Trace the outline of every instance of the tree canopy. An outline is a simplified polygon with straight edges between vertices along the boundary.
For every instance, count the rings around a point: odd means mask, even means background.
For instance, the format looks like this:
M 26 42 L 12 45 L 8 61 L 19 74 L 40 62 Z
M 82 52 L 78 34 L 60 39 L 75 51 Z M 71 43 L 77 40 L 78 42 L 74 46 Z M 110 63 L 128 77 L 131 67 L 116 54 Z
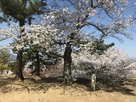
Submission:
M 9 17 L 10 16 L 12 17 L 18 21 L 22 20 L 20 19 L 25 19 L 30 17 L 35 14 L 41 14 L 45 12 L 45 8 L 46 2 L 45 4 L 44 0 L 7 0 L 9 1 L 5 0 L 0 0 L 0 5 L 1 11 L 5 17 Z
M 30 26 L 26 26 L 23 30 L 24 35 L 20 37 L 17 37 L 17 43 L 12 44 L 18 51 L 31 46 L 37 46 L 37 48 L 43 48 L 47 54 L 51 53 L 51 54 L 55 52 L 56 53 L 62 55 L 64 58 L 64 52 L 66 49 L 66 45 L 70 43 L 70 49 L 74 50 L 72 49 L 80 50 L 79 52 L 83 51 L 88 52 L 88 50 L 95 50 L 94 52 L 102 51 L 104 53 L 100 55 L 105 57 L 102 58 L 108 59 L 105 55 L 105 51 L 109 51 L 113 49 L 112 48 L 108 50 L 108 48 L 114 45 L 113 43 L 105 45 L 103 40 L 107 37 L 113 37 L 119 40 L 120 41 L 122 41 L 122 38 L 118 35 L 122 35 L 128 38 L 132 39 L 132 35 L 128 32 L 128 28 L 134 24 L 133 20 L 130 16 L 125 14 L 124 12 L 128 2 L 127 0 L 51 0 L 48 6 L 46 7 L 48 8 L 47 12 L 44 12 L 40 17 L 41 22 L 38 22 L 34 21 Z M 16 19 L 21 20 L 20 22 L 22 22 L 23 17 L 29 16 L 30 12 L 26 11 L 29 10 L 33 10 L 28 8 L 30 7 L 33 8 L 33 2 L 30 0 L 28 0 L 29 4 L 25 3 L 25 4 L 24 8 L 18 8 L 25 11 L 21 12 L 15 15 Z M 18 26 L 23 26 L 25 23 L 23 18 L 23 22 L 22 24 Z M 8 9 L 5 9 L 5 14 L 9 14 L 6 10 Z M 70 65 L 71 67 L 71 63 L 67 63 L 69 67 Z M 93 42 L 93 38 L 97 39 L 99 40 L 94 40 Z M 23 3 L 23 0 L 21 1 L 19 2 Z M 12 35 L 14 31 L 10 33 Z M 4 7 L 2 5 L 3 9 L 4 11 Z M 21 17 L 20 13 L 23 15 Z M 20 19 L 18 19 L 19 15 L 20 17 Z M 3 2 L 0 3 L 4 3 L 4 0 Z M 120 65 L 119 63 L 117 66 Z M 87 52 L 86 55 L 88 55 Z M 71 52 L 70 55 L 71 57 Z
M 24 30 L 25 30 L 24 27 L 26 22 L 25 21 L 27 18 L 29 22 L 30 25 L 31 23 L 32 15 L 44 13 L 46 2 L 45 4 L 44 0 L 7 0 L 9 1 L 5 0 L 0 0 L 0 9 L 4 16 L 8 18 L 11 22 L 12 18 L 18 21 L 19 23 L 19 31 L 16 37 L 16 38 L 20 38 L 25 35 Z M 22 53 L 23 55 L 22 49 L 19 49 L 17 55 L 17 67 L 16 72 L 17 74 L 17 78 L 23 81 L 24 79 L 22 73 Z M 20 44 L 23 42 L 15 40 L 17 41 L 15 42 Z

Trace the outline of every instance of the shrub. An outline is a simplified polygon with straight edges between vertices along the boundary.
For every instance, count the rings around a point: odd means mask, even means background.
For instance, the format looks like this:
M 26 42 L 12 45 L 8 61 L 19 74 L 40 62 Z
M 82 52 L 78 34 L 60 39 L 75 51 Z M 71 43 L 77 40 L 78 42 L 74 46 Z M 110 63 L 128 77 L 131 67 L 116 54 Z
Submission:
M 7 65 L 9 64 L 1 64 L 0 62 L 0 71 L 7 70 L 11 70 L 11 68 Z

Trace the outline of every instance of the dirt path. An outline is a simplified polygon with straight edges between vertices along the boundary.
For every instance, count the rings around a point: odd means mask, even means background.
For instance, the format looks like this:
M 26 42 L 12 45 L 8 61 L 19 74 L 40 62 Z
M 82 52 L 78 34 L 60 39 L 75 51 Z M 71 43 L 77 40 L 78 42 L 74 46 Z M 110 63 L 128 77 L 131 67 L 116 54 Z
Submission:
M 60 84 L 62 83 L 53 79 L 47 80 L 48 79 L 43 80 L 39 79 L 30 79 L 26 80 L 23 82 L 16 81 L 12 79 L 6 79 L 8 78 L 2 79 L 0 77 L 0 102 L 136 102 L 136 87 L 130 86 L 131 85 L 111 86 L 104 86 L 94 92 L 90 91 L 87 85 L 76 83 L 75 83 L 71 86 L 67 86 Z

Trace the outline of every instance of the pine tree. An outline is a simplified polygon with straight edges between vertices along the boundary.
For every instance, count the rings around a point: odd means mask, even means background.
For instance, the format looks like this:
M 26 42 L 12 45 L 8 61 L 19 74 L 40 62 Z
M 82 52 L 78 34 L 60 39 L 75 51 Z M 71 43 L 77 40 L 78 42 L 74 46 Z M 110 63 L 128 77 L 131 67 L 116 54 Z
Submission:
M 97 39 L 95 39 L 95 41 L 93 43 L 94 47 L 92 52 L 91 50 L 91 54 L 95 54 L 96 53 L 100 55 L 104 53 L 104 51 L 111 47 L 115 45 L 114 43 L 106 44 L 104 44 L 104 40 L 101 41 Z
M 37 15 L 44 13 L 45 8 L 46 4 L 44 1 L 45 0 L 0 0 L 0 9 L 3 14 L 5 18 L 12 18 L 19 22 L 19 24 L 20 28 L 21 28 L 25 25 L 26 21 L 26 19 L 29 23 L 29 24 L 31 23 L 32 15 L 39 14 Z M 17 68 L 16 74 L 18 79 L 22 81 L 24 80 L 24 78 L 22 74 L 22 49 L 19 49 L 17 55 L 17 66 L 16 70 Z M 20 30 L 20 35 L 17 37 L 21 38 L 24 34 L 23 33 L 25 29 L 21 29 Z

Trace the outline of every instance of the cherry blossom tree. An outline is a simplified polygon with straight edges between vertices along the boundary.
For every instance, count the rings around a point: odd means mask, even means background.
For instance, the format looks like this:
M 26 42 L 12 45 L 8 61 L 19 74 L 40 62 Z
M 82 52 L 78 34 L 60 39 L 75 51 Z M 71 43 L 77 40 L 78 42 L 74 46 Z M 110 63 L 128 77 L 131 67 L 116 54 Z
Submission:
M 51 0 L 51 1 L 48 12 L 41 16 L 41 22 L 39 23 L 35 22 L 30 26 L 26 27 L 25 32 L 26 35 L 21 37 L 17 39 L 17 42 L 21 42 L 20 44 L 16 43 L 13 46 L 17 48 L 18 50 L 22 48 L 31 46 L 32 45 L 36 45 L 45 49 L 47 53 L 53 52 L 51 51 L 56 48 L 60 48 L 59 54 L 63 55 L 64 51 L 65 53 L 63 57 L 67 57 L 65 55 L 71 56 L 72 52 L 67 51 L 66 46 L 67 45 L 69 46 L 69 50 L 80 50 L 80 51 L 93 49 L 92 41 L 92 37 L 98 38 L 101 41 L 105 39 L 107 37 L 113 37 L 119 40 L 119 41 L 123 41 L 122 40 L 119 35 L 123 35 L 128 38 L 132 39 L 132 37 L 130 33 L 128 33 L 127 28 L 133 25 L 133 20 L 125 15 L 124 17 L 124 14 L 125 8 L 128 2 L 127 0 L 75 0 Z M 73 81 L 72 80 L 71 75 L 71 60 L 67 60 L 68 58 L 64 61 L 64 66 L 66 70 L 64 70 L 65 76 L 64 74 L 64 79 L 69 82 Z M 104 63 L 99 60 L 98 63 Z M 91 61 L 95 60 L 92 57 Z M 90 53 L 86 53 L 87 56 Z M 110 60 L 111 62 L 107 61 L 109 62 L 109 65 L 112 61 Z M 84 53 L 81 54 L 84 55 Z M 97 64 L 100 65 L 102 64 Z
M 61 45 L 68 45 L 70 49 L 74 49 L 75 46 L 81 49 L 81 45 L 86 42 L 89 42 L 89 39 L 93 36 L 97 37 L 101 41 L 106 37 L 113 37 L 121 41 L 122 40 L 119 36 L 119 35 L 123 35 L 127 37 L 128 38 L 132 38 L 131 34 L 127 33 L 127 28 L 132 25 L 132 22 L 128 22 L 131 20 L 126 16 L 125 17 L 123 13 L 128 2 L 127 0 L 124 1 L 120 0 L 115 1 L 113 0 L 102 0 L 104 1 L 96 0 L 54 0 L 52 4 L 53 4 L 51 9 L 48 10 L 50 11 L 46 13 L 40 18 L 42 19 L 40 24 L 33 25 L 26 30 L 27 34 L 23 37 L 20 39 L 18 39 L 19 41 L 24 40 L 18 47 L 18 49 L 22 48 L 25 45 L 31 45 L 36 44 L 42 47 L 46 48 L 46 51 L 49 52 L 53 50 L 53 47 L 57 47 L 56 44 Z M 65 80 L 71 79 L 71 62 L 69 61 L 65 61 L 67 62 L 64 69 L 67 69 L 64 76 L 68 76 L 69 77 Z M 70 51 L 65 51 L 68 49 L 66 49 L 62 51 L 68 52 Z M 96 33 L 93 31 L 97 31 Z M 90 47 L 94 47 L 92 46 L 90 45 Z M 71 53 L 69 56 L 70 57 Z M 66 57 L 65 55 L 64 58 Z
M 77 46 L 77 44 L 80 49 L 80 44 L 78 43 L 82 43 L 81 39 L 83 36 L 83 34 L 85 39 L 89 38 L 90 40 L 90 36 L 94 36 L 98 38 L 101 41 L 105 39 L 103 38 L 109 37 L 113 37 L 119 40 L 119 41 L 123 41 L 122 40 L 119 36 L 119 35 L 123 35 L 128 38 L 132 39 L 132 35 L 127 32 L 127 28 L 130 26 L 133 26 L 133 20 L 130 18 L 124 15 L 125 8 L 128 2 L 127 0 L 116 0 L 118 1 L 112 0 L 54 0 L 52 1 L 56 3 L 50 3 L 52 4 L 51 6 L 54 13 L 52 13 L 52 17 L 55 19 L 54 22 L 56 26 L 55 28 L 62 30 L 63 30 L 63 34 L 65 34 L 65 39 L 63 42 L 61 39 L 61 42 L 72 45 L 74 45 L 70 47 Z M 71 66 L 69 61 L 66 61 L 68 66 Z M 68 75 L 70 75 L 71 71 L 69 70 L 67 71 Z M 66 48 L 65 51 L 65 52 L 69 52 Z M 66 68 L 63 69 L 72 69 L 68 67 Z M 65 62 L 64 63 L 64 67 L 66 67 Z M 68 76 L 68 79 L 70 79 L 70 76 Z
M 132 72 L 131 74 L 129 73 L 132 69 L 136 70 L 136 69 L 132 67 L 133 68 L 128 67 L 132 64 L 129 64 L 128 61 L 129 57 L 126 55 L 125 55 L 123 50 L 116 49 L 115 47 L 112 47 L 108 49 L 101 55 L 92 55 L 90 54 L 86 51 L 85 50 L 77 54 L 72 53 L 74 54 L 72 55 L 74 60 L 73 59 L 73 63 L 77 66 L 78 69 L 76 70 L 80 70 L 85 71 L 85 70 L 90 71 L 94 70 L 96 71 L 98 75 L 96 76 L 99 78 L 106 79 L 110 79 L 111 77 L 120 79 L 122 77 L 124 77 L 132 75 Z M 92 68 L 94 69 L 91 69 Z M 86 77 L 87 79 L 87 76 Z

